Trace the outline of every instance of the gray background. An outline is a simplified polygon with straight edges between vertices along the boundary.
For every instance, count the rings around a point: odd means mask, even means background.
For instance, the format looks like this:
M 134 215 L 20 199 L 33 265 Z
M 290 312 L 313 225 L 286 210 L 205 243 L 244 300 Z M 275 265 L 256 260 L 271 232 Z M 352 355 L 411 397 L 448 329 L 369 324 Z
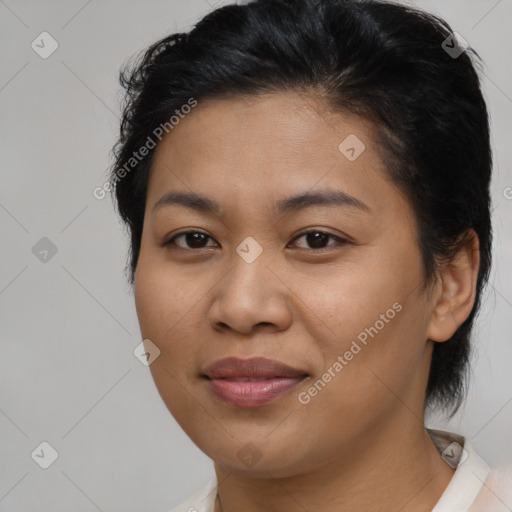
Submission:
M 149 372 L 132 354 L 141 340 L 132 295 L 123 273 L 128 244 L 108 196 L 103 200 L 94 199 L 92 190 L 105 182 L 111 147 L 118 132 L 120 91 L 117 78 L 121 64 L 154 41 L 171 32 L 187 30 L 216 4 L 210 0 L 68 1 L 0 0 L 0 132 L 2 185 L 0 189 L 0 330 L 2 338 L 0 365 L 0 511 L 164 511 L 172 508 L 214 474 L 212 462 L 197 449 L 171 417 L 156 391 Z M 483 458 L 496 467 L 512 461 L 512 342 L 512 282 L 508 265 L 512 258 L 511 120 L 512 108 L 511 42 L 512 0 L 422 0 L 415 4 L 442 16 L 479 52 L 485 62 L 484 92 L 490 108 L 496 164 L 492 184 L 495 238 L 493 271 L 478 324 L 472 383 L 466 406 L 449 422 L 432 418 L 429 425 L 466 434 Z M 60 46 L 51 56 L 43 60 L 30 45 L 44 30 L 50 33 Z M 57 450 L 59 458 L 45 471 L 30 456 L 44 440 Z M 57 253 L 42 263 L 31 249 L 45 236 L 57 247 Z

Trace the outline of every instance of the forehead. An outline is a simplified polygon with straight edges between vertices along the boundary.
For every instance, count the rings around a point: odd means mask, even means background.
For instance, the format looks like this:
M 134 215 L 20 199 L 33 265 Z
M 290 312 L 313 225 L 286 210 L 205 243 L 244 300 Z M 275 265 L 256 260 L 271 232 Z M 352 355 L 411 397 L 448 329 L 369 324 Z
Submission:
M 325 102 L 316 100 L 309 95 L 294 93 L 278 93 L 264 96 L 203 100 L 170 131 L 156 147 L 148 190 L 148 203 L 156 202 L 163 193 L 173 189 L 192 190 L 207 195 L 215 195 L 225 201 L 237 201 L 242 204 L 248 201 L 277 199 L 281 196 L 305 191 L 320 185 L 336 186 L 354 195 L 364 195 L 371 200 L 390 192 L 380 152 L 371 135 L 373 127 L 366 121 L 330 110 Z M 352 147 L 357 154 L 345 153 Z

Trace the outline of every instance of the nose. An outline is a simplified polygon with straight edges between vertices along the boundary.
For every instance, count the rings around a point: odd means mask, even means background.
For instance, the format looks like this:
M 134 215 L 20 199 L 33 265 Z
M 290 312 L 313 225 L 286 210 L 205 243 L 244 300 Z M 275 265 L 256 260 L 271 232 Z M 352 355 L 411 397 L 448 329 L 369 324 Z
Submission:
M 216 331 L 231 330 L 245 334 L 250 334 L 257 329 L 263 329 L 277 332 L 288 329 L 292 321 L 292 315 L 290 297 L 290 289 L 276 270 L 269 267 L 265 258 L 261 256 L 254 262 L 248 263 L 236 255 L 233 269 L 215 286 L 215 295 L 208 312 L 208 320 L 211 327 Z

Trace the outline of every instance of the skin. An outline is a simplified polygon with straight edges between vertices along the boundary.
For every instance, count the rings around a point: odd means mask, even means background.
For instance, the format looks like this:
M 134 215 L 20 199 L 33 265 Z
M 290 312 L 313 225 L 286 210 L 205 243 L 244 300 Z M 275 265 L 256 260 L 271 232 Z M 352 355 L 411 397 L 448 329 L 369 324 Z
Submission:
M 162 352 L 150 367 L 156 386 L 170 412 L 194 443 L 214 461 L 223 511 L 337 511 L 341 510 L 411 512 L 432 510 L 455 472 L 441 457 L 424 428 L 425 392 L 433 345 L 448 340 L 472 310 L 479 262 L 477 235 L 451 264 L 444 266 L 430 296 L 425 292 L 415 219 L 408 201 L 386 175 L 379 147 L 372 139 L 372 125 L 360 119 L 331 111 L 320 101 L 302 94 L 288 92 L 249 98 L 203 100 L 157 146 L 149 182 L 141 250 L 135 277 L 136 306 L 143 339 L 150 339 Z M 251 409 L 228 406 L 216 398 L 200 375 L 210 363 L 227 356 L 272 358 L 304 370 L 311 376 L 295 389 L 272 403 Z M 396 301 L 403 307 L 306 406 L 298 401 L 298 394 L 308 390 L 350 347 L 364 329 L 372 326 Z M 288 196 L 327 188 L 344 191 L 368 205 L 369 212 L 338 205 L 317 205 L 280 214 L 273 212 L 274 203 Z M 222 210 L 216 214 L 174 204 L 153 209 L 158 200 L 169 191 L 195 192 L 216 201 Z M 355 161 L 349 161 L 337 147 L 349 134 L 355 134 L 367 147 Z M 248 237 L 253 237 L 264 250 L 254 262 L 248 264 L 235 250 Z M 183 236 L 162 247 L 173 235 L 194 230 L 208 235 L 192 248 Z M 322 232 L 348 241 L 342 245 L 333 238 L 324 238 L 323 246 L 302 235 L 304 231 Z M 236 453 L 244 447 L 260 459 L 250 466 Z

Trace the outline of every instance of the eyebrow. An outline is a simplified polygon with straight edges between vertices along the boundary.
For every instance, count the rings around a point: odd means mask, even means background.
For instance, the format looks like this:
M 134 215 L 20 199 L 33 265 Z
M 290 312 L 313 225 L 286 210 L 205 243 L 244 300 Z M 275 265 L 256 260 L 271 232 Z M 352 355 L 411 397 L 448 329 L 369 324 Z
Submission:
M 341 190 L 325 189 L 320 190 L 307 192 L 279 200 L 275 206 L 276 213 L 284 213 L 314 206 L 335 206 L 359 210 L 363 212 L 370 213 L 371 211 L 370 207 L 361 200 Z
M 325 189 L 312 192 L 311 191 L 288 197 L 277 201 L 274 206 L 274 212 L 278 214 L 286 213 L 303 209 L 315 206 L 335 206 L 358 210 L 362 212 L 371 213 L 371 208 L 359 199 L 341 190 Z M 218 203 L 207 197 L 193 192 L 170 192 L 163 195 L 155 204 L 152 210 L 153 212 L 165 206 L 179 205 L 207 213 L 213 213 L 220 216 L 222 215 L 222 209 Z

